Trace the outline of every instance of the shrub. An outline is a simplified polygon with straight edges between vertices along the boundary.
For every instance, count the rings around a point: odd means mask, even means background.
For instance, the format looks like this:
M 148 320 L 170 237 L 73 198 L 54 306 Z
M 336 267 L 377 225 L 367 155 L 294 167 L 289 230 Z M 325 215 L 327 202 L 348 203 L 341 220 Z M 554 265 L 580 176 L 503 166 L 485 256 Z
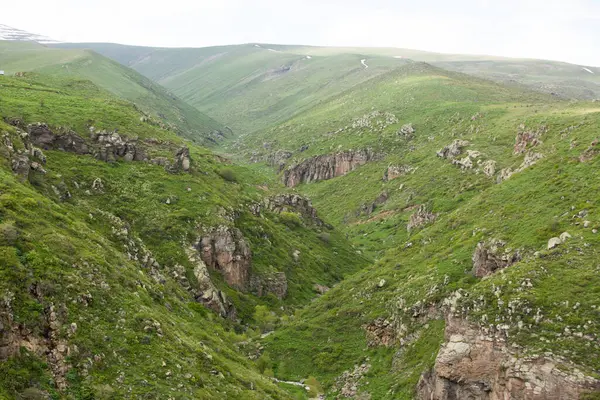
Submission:
M 291 229 L 302 226 L 302 221 L 299 216 L 298 214 L 291 212 L 285 212 L 285 211 L 280 213 L 279 217 L 280 221 Z
M 219 175 L 225 180 L 229 182 L 237 182 L 237 178 L 233 170 L 229 168 L 225 168 L 219 171 Z
M 310 376 L 305 380 L 305 385 L 306 385 L 310 388 L 309 393 L 311 397 L 316 397 L 320 394 L 323 393 L 323 389 L 321 385 L 314 376 Z
M 0 245 L 13 245 L 16 241 L 18 237 L 18 232 L 15 226 L 10 222 L 6 222 L 0 225 Z
M 266 370 L 271 370 L 271 373 L 273 373 L 272 368 L 272 361 L 268 353 L 266 352 L 260 356 L 256 362 L 257 367 L 261 373 L 265 373 Z

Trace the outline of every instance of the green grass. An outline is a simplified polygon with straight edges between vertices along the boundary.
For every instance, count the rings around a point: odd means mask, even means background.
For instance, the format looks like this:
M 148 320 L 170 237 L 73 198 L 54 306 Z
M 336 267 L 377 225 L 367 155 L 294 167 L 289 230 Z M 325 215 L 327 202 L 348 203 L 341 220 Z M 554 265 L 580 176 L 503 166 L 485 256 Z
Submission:
M 191 173 L 169 173 L 159 166 L 142 162 L 102 162 L 91 157 L 60 151 L 45 150 L 47 175 L 33 173 L 23 182 L 11 173 L 8 147 L 2 141 L 0 163 L 0 289 L 2 299 L 9 299 L 13 323 L 29 329 L 34 337 L 44 335 L 48 308 L 52 303 L 58 311 L 62 327 L 58 335 L 70 345 L 68 389 L 60 393 L 53 388 L 52 373 L 43 357 L 24 354 L 5 365 L 12 373 L 1 374 L 0 387 L 11 398 L 30 390 L 41 390 L 60 398 L 89 398 L 110 395 L 116 398 L 193 398 L 286 399 L 292 396 L 276 386 L 237 348 L 241 343 L 253 340 L 254 306 L 264 305 L 277 314 L 276 319 L 315 298 L 314 282 L 332 286 L 346 275 L 366 265 L 369 260 L 357 256 L 341 233 L 331 228 L 319 228 L 301 217 L 292 227 L 280 215 L 266 211 L 256 218 L 248 206 L 282 190 L 272 180 L 245 168 L 233 165 L 207 150 L 154 125 L 140 121 L 138 108 L 87 81 L 33 73 L 22 78 L 3 77 L 0 82 L 0 117 L 21 119 L 25 124 L 43 120 L 54 129 L 67 126 L 89 142 L 89 126 L 118 131 L 125 137 L 136 138 L 148 148 L 148 155 L 172 157 L 181 144 L 190 147 Z M 193 287 L 195 277 L 184 249 L 199 238 L 203 229 L 220 225 L 236 226 L 243 232 L 253 251 L 252 273 L 259 276 L 276 271 L 286 272 L 289 286 L 287 298 L 279 300 L 273 296 L 260 297 L 230 289 L 217 272 L 211 278 L 226 293 L 238 310 L 238 321 L 224 320 L 195 302 L 192 296 L 172 276 L 174 266 L 182 265 Z M 129 240 L 141 240 L 161 265 L 156 274 L 129 257 L 119 232 L 127 226 Z M 18 130 L 0 121 L 0 132 L 11 140 L 16 150 L 23 147 Z M 99 177 L 105 188 L 101 191 L 91 190 L 92 182 Z M 161 331 L 146 328 L 148 321 L 160 323 Z M 78 324 L 75 334 L 68 334 L 70 323 Z M 221 175 L 227 169 L 236 179 L 226 179 Z M 293 252 L 301 251 L 300 261 L 294 261 Z M 60 200 L 67 189 L 72 197 Z M 329 241 L 320 238 L 326 231 Z
M 202 142 L 214 130 L 224 130 L 223 126 L 211 118 L 199 112 L 162 87 L 131 69 L 125 67 L 114 61 L 88 50 L 71 50 L 51 48 L 34 43 L 1 41 L 0 46 L 0 56 L 3 68 L 8 75 L 25 71 L 35 71 L 54 76 L 90 80 L 96 85 L 110 92 L 119 98 L 133 103 L 156 121 L 160 121 L 184 137 Z

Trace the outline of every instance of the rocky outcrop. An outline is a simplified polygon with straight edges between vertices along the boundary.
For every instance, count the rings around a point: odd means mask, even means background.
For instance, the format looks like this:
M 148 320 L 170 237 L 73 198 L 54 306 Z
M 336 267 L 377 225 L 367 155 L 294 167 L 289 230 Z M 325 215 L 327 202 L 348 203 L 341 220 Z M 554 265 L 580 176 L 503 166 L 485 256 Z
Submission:
M 276 272 L 262 276 L 252 276 L 250 280 L 250 286 L 252 291 L 260 297 L 264 296 L 270 293 L 274 295 L 280 300 L 286 297 L 288 288 L 287 278 L 284 272 Z
M 251 204 L 250 209 L 255 216 L 260 216 L 263 210 L 267 210 L 273 213 L 292 212 L 299 214 L 305 221 L 318 226 L 322 226 L 326 224 L 318 217 L 317 210 L 313 207 L 310 199 L 306 197 L 296 194 L 281 194 L 266 198 L 260 203 Z
M 543 158 L 543 155 L 540 153 L 529 152 L 525 155 L 523 163 L 516 169 L 514 171 L 510 168 L 505 168 L 501 170 L 497 178 L 497 183 L 500 183 L 505 180 L 509 178 L 516 173 L 521 172 L 533 165 L 537 163 L 537 161 Z
M 505 248 L 506 243 L 499 240 L 491 240 L 488 242 L 479 242 L 472 257 L 473 265 L 473 274 L 478 277 L 482 277 L 490 275 L 499 270 L 508 267 L 521 259 L 520 253 L 518 251 L 512 252 L 508 249 Z
M 186 145 L 178 149 L 175 155 L 175 161 L 174 165 L 173 165 L 168 168 L 168 172 L 175 173 L 183 171 L 184 172 L 189 172 L 191 164 L 191 161 L 189 149 Z
M 435 221 L 436 217 L 436 214 L 429 212 L 426 205 L 420 205 L 415 213 L 412 214 L 409 221 L 407 225 L 407 231 L 411 232 L 414 228 L 419 228 Z
M 5 298 L 0 303 L 0 362 L 6 361 L 10 357 L 19 354 L 20 349 L 24 348 L 46 361 L 51 370 L 56 388 L 61 391 L 67 387 L 67 381 L 66 376 L 69 370 L 67 358 L 71 353 L 71 349 L 68 345 L 67 341 L 61 334 L 62 323 L 59 319 L 55 306 L 51 304 L 44 308 L 43 315 L 44 321 L 42 329 L 43 335 L 36 334 L 24 326 L 15 322 L 10 302 L 12 298 Z M 34 284 L 30 289 L 36 300 L 40 300 L 37 296 L 37 290 Z
M 357 210 L 356 215 L 357 217 L 361 215 L 369 215 L 373 213 L 377 207 L 386 203 L 389 197 L 389 193 L 387 191 L 383 191 L 373 202 L 361 205 L 361 207 Z
M 524 124 L 519 125 L 517 134 L 515 140 L 514 150 L 514 154 L 520 154 L 524 153 L 528 151 L 533 147 L 538 146 L 541 142 L 540 137 L 547 132 L 548 129 L 546 125 L 541 125 L 536 129 L 531 129 L 527 128 Z
M 92 150 L 94 157 L 102 161 L 111 162 L 121 159 L 125 161 L 143 161 L 147 159 L 145 153 L 136 143 L 136 141 L 123 138 L 116 132 L 96 131 L 94 127 L 90 127 L 90 135 L 95 145 Z
M 366 330 L 367 343 L 369 347 L 382 346 L 389 347 L 394 344 L 396 339 L 395 334 L 395 329 L 393 323 L 382 317 L 381 317 L 362 327 Z
M 450 144 L 446 146 L 440 150 L 436 153 L 438 157 L 446 159 L 452 159 L 458 156 L 462 153 L 462 149 L 471 143 L 465 140 L 456 139 Z
M 195 247 L 190 247 L 186 249 L 186 253 L 190 262 L 194 267 L 194 276 L 196 280 L 196 287 L 190 285 L 185 276 L 185 269 L 182 267 L 173 269 L 173 275 L 185 288 L 193 294 L 196 300 L 222 316 L 232 319 L 236 319 L 236 310 L 232 303 L 228 300 L 226 295 L 222 291 L 218 290 L 211 280 L 208 268 L 204 262 L 200 257 Z
M 587 162 L 591 160 L 600 153 L 600 146 L 598 146 L 600 140 L 596 139 L 595 139 L 585 151 L 580 154 L 579 159 L 580 162 Z
M 327 286 L 319 284 L 315 284 L 314 283 L 313 288 L 318 294 L 322 295 L 326 293 L 331 289 Z
M 210 268 L 221 273 L 227 283 L 231 286 L 243 291 L 248 288 L 251 264 L 251 252 L 248 244 L 239 229 L 222 226 L 219 227 L 203 236 L 194 246 L 199 251 L 202 261 Z
M 496 171 L 496 161 L 492 160 L 486 160 L 486 161 L 482 163 L 482 169 L 485 175 L 489 177 L 493 177 L 495 175 Z
M 310 158 L 285 170 L 283 176 L 283 183 L 289 187 L 294 187 L 302 183 L 307 183 L 330 179 L 345 175 L 360 166 L 372 161 L 379 160 L 382 156 L 369 149 L 362 150 L 350 150 L 334 154 L 326 155 L 322 155 Z
M 415 132 L 415 128 L 414 128 L 412 123 L 407 123 L 409 124 L 405 124 L 398 130 L 397 134 L 402 137 L 409 139 L 413 138 Z
M 372 366 L 368 363 L 369 359 L 367 358 L 365 363 L 355 366 L 353 370 L 344 371 L 340 376 L 336 378 L 333 389 L 334 393 L 339 391 L 339 396 L 336 398 L 357 398 L 357 395 L 364 395 L 363 399 L 369 399 L 370 395 L 366 393 L 360 393 L 360 386 L 365 375 L 366 375 Z
M 30 124 L 27 128 L 29 141 L 35 146 L 47 150 L 60 150 L 72 152 L 79 154 L 89 154 L 89 148 L 84 139 L 82 138 L 74 132 L 68 130 L 62 133 L 54 133 L 46 124 L 40 123 Z
M 469 325 L 464 319 L 448 317 L 445 332 L 446 342 L 439 351 L 434 368 L 422 375 L 417 387 L 418 398 L 424 400 L 456 400 L 461 399 L 484 400 L 524 399 L 539 400 L 573 400 L 580 399 L 583 393 L 591 391 L 600 391 L 600 381 L 584 374 L 571 365 L 567 365 L 546 357 L 527 357 L 517 353 L 504 340 L 487 335 Z
M 277 150 L 276 152 L 269 154 L 266 158 L 266 162 L 271 166 L 277 168 L 278 173 L 282 171 L 285 166 L 286 161 L 291 157 L 292 157 L 293 153 L 289 151 L 281 150 Z
M 412 172 L 416 169 L 407 165 L 400 165 L 402 166 L 394 165 L 390 165 L 386 170 L 383 177 L 383 181 L 386 182 L 390 181 L 407 174 Z

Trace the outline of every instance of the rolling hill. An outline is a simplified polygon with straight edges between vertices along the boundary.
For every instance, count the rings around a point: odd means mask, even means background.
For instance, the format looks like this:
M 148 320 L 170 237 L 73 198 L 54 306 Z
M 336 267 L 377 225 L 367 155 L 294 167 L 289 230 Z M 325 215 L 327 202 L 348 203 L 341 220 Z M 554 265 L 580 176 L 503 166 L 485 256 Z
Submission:
M 24 41 L 0 41 L 0 65 L 7 74 L 29 71 L 38 71 L 46 74 L 75 77 L 92 80 L 96 84 L 112 93 L 119 98 L 123 98 L 134 103 L 150 118 L 157 123 L 162 123 L 188 138 L 202 141 L 206 138 L 219 137 L 227 131 L 221 124 L 203 114 L 157 84 L 128 68 L 118 63 L 89 50 L 71 50 L 51 48 L 34 42 Z
M 360 83 L 403 65 L 411 60 L 426 62 L 452 71 L 461 72 L 515 86 L 521 86 L 560 97 L 591 100 L 600 97 L 600 70 L 590 66 L 580 66 L 561 62 L 488 56 L 433 53 L 406 49 L 382 48 L 347 48 L 253 44 L 204 48 L 157 48 L 88 43 L 78 44 L 58 44 L 59 47 L 92 49 L 132 68 L 169 89 L 193 106 L 231 127 L 238 133 L 251 133 L 285 120 Z M 360 61 L 365 60 L 367 68 Z

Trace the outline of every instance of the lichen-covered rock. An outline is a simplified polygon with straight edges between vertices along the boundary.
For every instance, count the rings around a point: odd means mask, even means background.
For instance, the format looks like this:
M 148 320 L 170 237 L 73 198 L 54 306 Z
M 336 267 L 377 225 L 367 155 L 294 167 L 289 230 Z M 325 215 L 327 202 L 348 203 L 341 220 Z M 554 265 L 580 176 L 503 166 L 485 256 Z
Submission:
M 380 159 L 381 155 L 376 153 L 370 149 L 364 149 L 362 150 L 350 150 L 334 154 L 326 155 L 322 155 L 310 158 L 285 170 L 283 176 L 283 182 L 286 186 L 291 187 L 297 186 L 301 183 L 307 183 L 331 179 L 336 177 L 345 175 L 360 166 L 372 161 Z
M 457 139 L 450 144 L 446 146 L 440 150 L 436 153 L 438 157 L 446 159 L 452 159 L 458 156 L 462 153 L 462 149 L 470 144 L 470 142 L 465 140 Z
M 95 145 L 93 149 L 94 156 L 101 161 L 112 162 L 121 159 L 125 161 L 144 161 L 146 158 L 145 153 L 137 146 L 136 141 L 123 138 L 116 132 L 96 131 L 94 127 L 90 127 L 90 134 Z
M 292 157 L 293 153 L 289 151 L 281 150 L 277 150 L 277 151 L 266 156 L 266 160 L 267 164 L 277 168 L 277 173 L 281 172 L 285 166 L 286 161 L 291 157 Z
M 277 272 L 261 276 L 252 276 L 250 282 L 251 290 L 254 292 L 260 297 L 264 296 L 270 293 L 276 296 L 277 298 L 282 299 L 286 297 L 288 288 L 287 278 L 284 272 Z
M 251 252 L 248 244 L 239 229 L 222 226 L 219 227 L 203 236 L 196 244 L 195 247 L 200 253 L 201 259 L 206 263 L 208 267 L 221 273 L 229 285 L 240 290 L 246 290 L 249 282 L 251 263 Z
M 485 400 L 520 399 L 542 400 L 546 399 L 565 400 L 578 400 L 582 393 L 590 391 L 600 392 L 600 381 L 577 370 L 575 366 L 546 357 L 529 357 L 516 353 L 505 340 L 487 336 L 469 324 L 463 319 L 448 317 L 445 332 L 446 341 L 438 354 L 434 368 L 422 375 L 417 387 L 417 398 L 424 400 L 453 400 L 462 399 Z
M 482 163 L 482 169 L 485 175 L 489 177 L 493 177 L 495 175 L 496 171 L 496 161 L 492 160 L 486 160 L 486 161 Z
M 397 178 L 405 175 L 416 170 L 413 167 L 406 165 L 399 166 L 395 165 L 390 165 L 384 173 L 383 180 L 385 182 L 387 182 Z
M 50 129 L 48 125 L 41 123 L 37 123 L 28 125 L 28 137 L 32 144 L 45 150 L 60 150 L 72 152 L 79 154 L 85 154 L 89 153 L 89 149 L 84 139 L 75 133 L 69 130 L 65 133 L 57 134 Z
M 254 215 L 260 216 L 263 209 L 271 212 L 279 214 L 283 212 L 293 212 L 297 213 L 304 218 L 305 221 L 322 227 L 325 223 L 318 217 L 317 210 L 313 207 L 310 199 L 304 196 L 286 193 L 287 194 L 280 194 L 266 198 L 260 203 L 251 204 L 250 208 Z
M 415 213 L 412 214 L 409 221 L 407 225 L 407 229 L 409 232 L 416 228 L 424 226 L 435 221 L 436 217 L 436 214 L 430 212 L 426 205 L 420 205 Z
M 369 347 L 380 346 L 391 347 L 395 342 L 395 330 L 393 324 L 388 320 L 382 317 L 380 317 L 368 324 L 363 327 L 366 332 L 367 343 Z
M 175 157 L 175 161 L 173 165 L 168 168 L 168 172 L 175 173 L 182 171 L 186 172 L 190 171 L 191 161 L 189 150 L 189 147 L 184 146 L 177 150 Z
M 485 242 L 479 242 L 472 257 L 473 265 L 473 274 L 478 277 L 482 277 L 490 275 L 499 270 L 507 267 L 519 261 L 521 257 L 518 251 L 512 252 L 505 248 L 506 243 L 499 240 L 492 240 L 487 243 Z
M 415 129 L 412 123 L 407 123 L 402 126 L 397 133 L 398 135 L 408 139 L 413 137 L 415 132 Z
M 538 145 L 541 143 L 540 137 L 548 131 L 547 126 L 543 125 L 540 126 L 536 129 L 531 129 L 527 128 L 524 124 L 519 125 L 517 134 L 515 140 L 514 150 L 514 154 L 521 154 Z
M 185 270 L 175 271 L 174 276 L 180 280 L 185 288 L 193 293 L 196 300 L 224 317 L 235 319 L 236 315 L 236 311 L 233 305 L 222 291 L 218 290 L 211 280 L 209 271 L 207 266 L 201 258 L 196 248 L 190 247 L 185 250 L 189 260 L 194 267 L 194 276 L 196 280 L 197 289 L 190 286 L 186 278 L 184 281 L 185 274 Z

